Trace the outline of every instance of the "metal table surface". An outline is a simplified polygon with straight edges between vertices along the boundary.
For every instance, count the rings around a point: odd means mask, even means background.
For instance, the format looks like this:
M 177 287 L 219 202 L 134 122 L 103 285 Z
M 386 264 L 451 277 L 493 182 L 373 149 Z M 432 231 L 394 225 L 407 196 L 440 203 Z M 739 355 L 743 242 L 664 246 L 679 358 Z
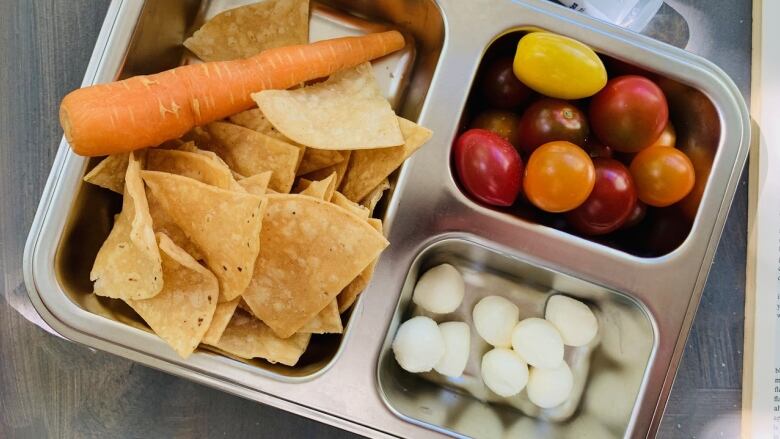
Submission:
M 0 437 L 350 437 L 350 433 L 224 393 L 54 337 L 34 325 L 18 312 L 26 297 L 22 274 L 22 249 L 62 132 L 57 119 L 59 99 L 80 84 L 109 0 L 5 0 L 0 2 L 0 237 L 0 259 L 4 294 L 0 294 Z M 702 299 L 658 436 L 666 438 L 738 437 L 741 393 L 747 210 L 747 173 L 744 172 Z M 749 99 L 751 46 L 751 0 L 666 0 L 689 24 L 687 49 L 714 61 L 732 77 L 745 97 Z M 661 24 L 652 35 L 677 40 L 686 30 Z

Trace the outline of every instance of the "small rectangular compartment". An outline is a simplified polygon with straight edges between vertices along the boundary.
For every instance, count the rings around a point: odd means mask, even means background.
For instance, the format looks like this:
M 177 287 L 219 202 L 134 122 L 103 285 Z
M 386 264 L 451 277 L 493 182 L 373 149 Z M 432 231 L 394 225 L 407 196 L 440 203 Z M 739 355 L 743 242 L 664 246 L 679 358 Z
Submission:
M 479 437 L 518 437 L 553 438 L 576 432 L 579 437 L 623 437 L 631 421 L 633 408 L 642 390 L 644 376 L 654 349 L 655 339 L 654 326 L 643 306 L 627 296 L 572 277 L 543 268 L 496 250 L 469 237 L 446 237 L 425 248 L 415 259 L 407 275 L 396 311 L 382 349 L 378 365 L 379 390 L 389 408 L 407 420 L 448 433 Z M 479 375 L 480 356 L 492 348 L 479 338 L 472 324 L 471 311 L 475 303 L 491 294 L 505 297 L 520 307 L 520 318 L 543 317 L 546 301 L 554 294 L 563 294 L 587 302 L 599 320 L 599 333 L 593 343 L 579 348 L 566 347 L 565 359 L 574 374 L 574 388 L 571 398 L 558 407 L 542 410 L 532 404 L 524 391 L 512 398 L 502 399 L 485 388 Z M 437 321 L 462 321 L 471 325 L 471 353 L 464 376 L 457 378 L 448 378 L 435 372 L 413 374 L 400 369 L 390 347 L 399 324 L 416 315 L 426 314 L 410 301 L 416 282 L 427 269 L 443 263 L 453 264 L 463 276 L 466 287 L 463 304 L 454 313 L 436 316 L 426 313 Z

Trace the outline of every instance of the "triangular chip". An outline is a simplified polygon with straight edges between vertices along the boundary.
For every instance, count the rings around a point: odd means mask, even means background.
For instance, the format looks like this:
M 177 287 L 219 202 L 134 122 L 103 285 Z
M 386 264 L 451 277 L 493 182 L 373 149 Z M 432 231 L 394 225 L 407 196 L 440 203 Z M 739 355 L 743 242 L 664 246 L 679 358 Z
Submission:
M 239 180 L 238 183 L 241 186 L 249 193 L 260 196 L 265 195 L 268 189 L 269 182 L 272 175 L 272 171 L 266 171 L 266 172 L 247 177 Z
M 368 285 L 373 275 L 374 270 L 379 258 L 375 258 L 347 287 L 345 287 L 337 297 L 339 313 L 343 313 L 354 303 L 358 296 Z M 383 225 L 381 220 L 373 218 L 369 218 L 367 222 L 379 232 L 382 233 Z
M 372 190 L 394 171 L 411 155 L 430 139 L 432 132 L 428 129 L 402 118 L 398 118 L 404 138 L 404 144 L 400 146 L 389 148 L 370 149 L 353 151 L 350 157 L 350 162 L 343 183 L 340 187 L 340 191 L 351 200 L 358 202 L 370 194 Z
M 230 322 L 217 343 L 213 345 L 220 350 L 240 358 L 248 359 L 253 358 L 262 358 L 272 363 L 279 363 L 293 367 L 298 361 L 308 345 L 311 335 L 302 333 L 293 335 L 288 338 L 278 338 L 271 329 L 258 319 L 239 309 L 234 314 Z
M 210 19 L 191 37 L 184 41 L 184 45 L 204 61 L 220 61 L 247 58 L 271 48 L 302 44 L 308 43 L 308 27 L 309 9 L 308 0 L 266 0 L 222 12 Z
M 340 151 L 336 150 L 326 150 L 307 148 L 304 153 L 302 161 L 299 166 L 297 173 L 299 175 L 303 175 L 344 162 L 345 158 L 344 154 Z
M 124 189 L 125 175 L 127 170 L 128 164 L 129 153 L 122 153 L 108 156 L 95 166 L 83 179 L 87 182 L 113 191 L 122 194 Z
M 259 248 L 259 239 L 266 202 L 264 198 L 251 194 L 225 190 L 199 182 L 193 179 L 172 174 L 143 170 L 142 175 L 144 180 L 161 206 L 200 250 L 208 267 L 214 272 L 220 283 L 220 301 L 230 301 L 242 294 L 250 281 Z
M 203 344 L 215 345 L 217 344 L 233 316 L 237 306 L 241 299 L 239 298 L 234 299 L 234 300 L 217 304 L 211 323 L 201 341 Z
M 261 238 L 261 245 L 252 280 L 243 297 L 255 315 L 272 328 L 277 335 L 284 338 L 292 335 L 317 314 L 373 260 L 388 244 L 384 236 L 356 216 L 332 204 L 312 197 L 299 195 L 267 195 L 268 205 L 264 220 L 265 225 Z
M 208 132 L 216 142 L 212 144 L 202 146 L 207 149 L 212 149 L 218 155 L 234 170 L 240 174 L 248 177 L 268 171 L 273 171 L 269 187 L 280 192 L 289 192 L 292 186 L 300 156 L 301 150 L 295 146 L 252 130 L 233 124 L 222 122 L 214 122 L 207 126 Z
M 311 320 L 304 325 L 298 332 L 301 333 L 322 334 L 331 333 L 335 333 L 339 334 L 343 332 L 343 327 L 340 315 L 338 303 L 336 299 L 334 299 L 321 311 Z
M 186 358 L 193 352 L 210 326 L 217 304 L 219 291 L 216 277 L 163 234 L 157 234 L 161 251 L 164 285 L 162 291 L 154 297 L 143 300 L 130 300 L 126 301 L 146 322 L 154 332 L 173 348 L 180 357 Z
M 335 192 L 331 200 L 332 203 L 349 211 L 357 216 L 363 220 L 367 220 L 369 217 L 369 209 L 350 200 L 340 192 Z
M 204 183 L 224 189 L 243 191 L 233 177 L 229 167 L 203 154 L 179 150 L 149 149 L 147 153 L 146 164 L 146 170 L 166 172 L 189 177 Z
M 305 146 L 319 149 L 340 150 L 365 149 L 398 146 L 405 143 L 397 119 L 389 103 L 379 88 L 370 63 L 364 63 L 352 69 L 337 72 L 324 82 L 293 90 L 265 90 L 251 95 L 262 112 L 275 128 L 292 140 Z
M 161 259 L 153 229 L 143 183 L 140 176 L 140 163 L 131 152 L 125 179 L 125 185 L 122 212 L 116 216 L 114 225 L 108 237 L 101 247 L 96 257 L 89 279 L 94 281 L 94 291 L 96 295 L 122 299 L 148 299 L 158 294 L 163 286 Z
M 300 179 L 297 186 L 296 185 L 297 192 L 303 195 L 308 195 L 326 201 L 330 201 L 335 192 L 336 174 L 334 173 L 322 180 L 316 181 L 310 181 L 306 179 Z
M 382 198 L 385 191 L 391 188 L 390 184 L 388 179 L 385 179 L 370 192 L 360 203 L 369 209 L 369 215 L 372 216 L 379 202 Z
M 335 185 L 337 189 L 339 187 L 346 173 L 350 155 L 352 151 L 340 151 L 344 160 L 338 163 L 318 170 L 307 174 L 302 177 L 312 181 L 322 180 L 328 176 L 334 173 L 336 174 L 336 180 Z
M 203 255 L 200 250 L 188 237 L 162 206 L 150 189 L 147 189 L 146 193 L 147 197 L 150 215 L 152 219 L 153 229 L 155 233 L 162 233 L 169 237 L 176 245 L 192 256 L 195 260 L 203 260 Z

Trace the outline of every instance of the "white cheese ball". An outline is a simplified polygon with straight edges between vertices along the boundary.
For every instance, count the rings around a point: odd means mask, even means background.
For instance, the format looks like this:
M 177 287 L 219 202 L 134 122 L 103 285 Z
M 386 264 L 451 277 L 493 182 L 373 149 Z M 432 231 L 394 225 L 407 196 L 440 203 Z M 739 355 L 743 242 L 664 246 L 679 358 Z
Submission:
M 506 348 L 511 347 L 512 339 L 512 332 L 519 319 L 519 310 L 517 306 L 504 297 L 496 296 L 487 296 L 479 301 L 473 309 L 473 320 L 476 331 L 486 342 L 496 347 Z
M 511 349 L 501 348 L 495 348 L 484 355 L 482 359 L 481 368 L 481 376 L 486 386 L 492 391 L 498 395 L 504 397 L 511 397 L 521 392 L 525 387 L 528 381 L 529 374 L 527 365 L 519 355 Z
M 512 333 L 512 348 L 531 366 L 541 368 L 556 368 L 563 362 L 564 346 L 562 338 L 555 326 L 546 320 L 539 318 L 528 318 L 518 323 L 515 327 Z
M 427 317 L 420 316 L 410 319 L 399 326 L 392 347 L 396 360 L 403 369 L 414 373 L 431 371 L 444 354 L 445 350 L 444 340 L 436 322 Z
M 469 357 L 470 349 L 470 329 L 469 325 L 463 322 L 445 322 L 438 325 L 443 338 L 445 347 L 445 353 L 434 367 L 437 372 L 443 375 L 451 377 L 460 377 L 465 369 Z
M 542 408 L 553 408 L 565 402 L 570 397 L 573 387 L 573 376 L 571 370 L 564 361 L 558 368 L 550 369 L 532 368 L 528 379 L 527 392 L 529 398 L 532 403 Z
M 563 295 L 555 295 L 550 298 L 547 303 L 545 313 L 545 318 L 549 321 L 557 328 L 561 335 L 565 345 L 576 347 L 587 345 L 594 339 L 598 331 L 598 323 L 596 317 L 588 306 L 582 302 Z
M 418 281 L 415 287 L 412 300 L 415 304 L 430 312 L 439 314 L 450 313 L 456 310 L 460 305 L 463 299 L 465 286 L 463 278 L 459 272 L 450 264 L 442 264 L 427 270 Z

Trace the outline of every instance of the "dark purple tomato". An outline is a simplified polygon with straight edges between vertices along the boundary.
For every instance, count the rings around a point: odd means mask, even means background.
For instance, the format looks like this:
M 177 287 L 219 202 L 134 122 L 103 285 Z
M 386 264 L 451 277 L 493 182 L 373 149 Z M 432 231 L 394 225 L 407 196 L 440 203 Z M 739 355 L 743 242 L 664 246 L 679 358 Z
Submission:
M 527 108 L 520 121 L 519 133 L 520 145 L 523 151 L 529 154 L 541 145 L 554 141 L 566 141 L 581 147 L 584 146 L 589 133 L 589 127 L 584 113 L 573 103 L 563 100 L 548 98 L 542 98 Z
M 585 148 L 591 158 L 613 158 L 613 149 L 591 136 L 588 139 L 586 143 Z
M 471 129 L 458 136 L 453 148 L 454 163 L 459 180 L 468 193 L 478 200 L 491 205 L 500 206 L 511 206 L 520 194 L 524 166 L 521 158 L 513 146 L 505 139 L 490 131 L 482 129 Z
M 634 208 L 626 221 L 621 228 L 626 229 L 631 228 L 642 222 L 646 216 L 647 212 L 647 205 L 642 202 L 637 200 Z
M 532 94 L 531 90 L 520 81 L 518 80 L 513 71 L 513 57 L 502 57 L 494 60 L 485 68 L 480 80 L 480 87 L 484 98 L 489 107 L 507 110 L 517 108 L 526 102 Z
M 493 132 L 504 138 L 517 148 L 519 144 L 519 132 L 518 128 L 520 117 L 516 114 L 511 112 L 498 110 L 487 110 L 478 115 L 471 124 L 471 128 L 479 128 L 488 130 Z
M 668 122 L 668 105 L 663 91 L 653 82 L 645 77 L 629 75 L 614 78 L 608 81 L 605 87 L 592 98 L 589 111 L 590 122 L 594 133 L 601 141 L 620 152 L 636 153 L 653 144 L 661 135 Z
M 627 168 L 621 163 L 613 159 L 597 158 L 593 160 L 596 174 L 596 179 L 594 187 L 590 195 L 584 203 L 567 214 L 567 220 L 575 230 L 585 235 L 602 235 L 616 230 L 624 224 L 634 209 L 637 199 L 633 181 Z

